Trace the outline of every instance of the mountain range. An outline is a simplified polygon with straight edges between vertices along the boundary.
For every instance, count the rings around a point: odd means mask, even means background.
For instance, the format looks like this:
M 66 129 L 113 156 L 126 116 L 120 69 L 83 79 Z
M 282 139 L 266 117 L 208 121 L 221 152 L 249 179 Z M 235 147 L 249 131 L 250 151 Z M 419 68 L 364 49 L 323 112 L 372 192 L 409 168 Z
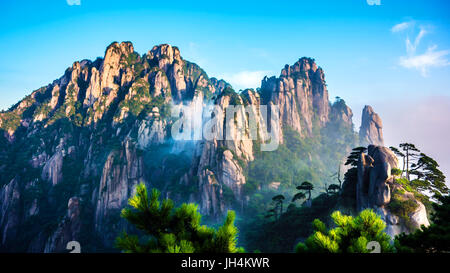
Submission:
M 294 176 L 311 180 L 318 188 L 329 180 L 329 176 L 344 166 L 343 161 L 353 147 L 372 145 L 383 147 L 382 120 L 369 105 L 364 108 L 359 133 L 354 132 L 353 113 L 342 98 L 330 101 L 324 72 L 313 59 L 304 57 L 282 69 L 279 77 L 263 77 L 260 88 L 235 91 L 227 82 L 209 76 L 196 64 L 183 59 L 178 48 L 167 44 L 155 46 L 145 54 L 136 53 L 131 42 L 113 43 L 107 47 L 104 57 L 76 62 L 57 80 L 36 90 L 6 111 L 0 113 L 0 251 L 59 252 L 64 251 L 68 241 L 79 240 L 87 251 L 110 251 L 119 231 L 130 228 L 120 216 L 121 209 L 125 207 L 137 184 L 141 182 L 162 192 L 163 196 L 181 202 L 197 202 L 201 213 L 211 221 L 219 220 L 230 209 L 236 210 L 244 217 L 249 217 L 255 194 L 262 190 L 287 191 L 295 185 Z M 232 137 L 194 140 L 174 140 L 172 128 L 177 120 L 173 114 L 174 109 L 183 106 L 186 111 L 182 115 L 195 115 L 206 105 L 214 105 L 223 111 L 231 105 L 244 105 L 256 120 L 258 139 L 238 139 L 232 129 L 239 125 L 249 131 L 250 114 L 239 110 L 233 120 L 223 115 L 215 119 L 213 127 L 230 129 Z M 271 127 L 279 137 L 280 151 L 266 152 L 261 151 Z M 262 109 L 262 105 L 278 105 L 279 119 L 276 124 L 268 124 Z M 270 168 L 284 164 L 288 167 L 285 173 Z M 371 154 L 377 160 L 386 160 L 378 156 L 372 149 Z M 270 153 L 278 155 L 282 160 L 272 160 Z

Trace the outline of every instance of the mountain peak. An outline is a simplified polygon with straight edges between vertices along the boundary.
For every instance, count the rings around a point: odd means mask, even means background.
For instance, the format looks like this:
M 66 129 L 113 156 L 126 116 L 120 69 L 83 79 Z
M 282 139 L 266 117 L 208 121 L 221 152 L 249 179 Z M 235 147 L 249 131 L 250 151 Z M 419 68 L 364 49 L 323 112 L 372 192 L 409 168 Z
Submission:
M 151 58 L 155 58 L 159 60 L 163 58 L 167 58 L 169 61 L 169 63 L 173 63 L 174 60 L 181 61 L 181 57 L 179 48 L 168 44 L 159 44 L 161 45 L 154 46 L 148 53 L 149 57 Z
M 382 130 L 383 124 L 382 126 L 382 121 L 379 115 L 375 112 L 371 106 L 366 105 L 362 112 L 362 117 L 360 130 L 359 134 L 361 143 L 365 145 L 370 144 L 384 146 L 384 142 Z
M 112 42 L 107 48 L 106 51 L 105 56 L 110 52 L 114 51 L 117 52 L 117 51 L 123 54 L 127 54 L 126 55 L 134 52 L 134 47 L 132 43 L 133 42 L 126 41 L 119 43 L 115 41 L 116 42 Z
M 313 58 L 306 57 L 302 57 L 296 62 L 291 66 L 287 64 L 285 66 L 282 70 L 280 76 L 283 77 L 289 77 L 297 75 L 301 75 L 307 77 L 310 75 L 312 75 L 317 72 L 316 71 L 320 70 L 320 75 L 324 76 L 322 70 L 318 67 Z

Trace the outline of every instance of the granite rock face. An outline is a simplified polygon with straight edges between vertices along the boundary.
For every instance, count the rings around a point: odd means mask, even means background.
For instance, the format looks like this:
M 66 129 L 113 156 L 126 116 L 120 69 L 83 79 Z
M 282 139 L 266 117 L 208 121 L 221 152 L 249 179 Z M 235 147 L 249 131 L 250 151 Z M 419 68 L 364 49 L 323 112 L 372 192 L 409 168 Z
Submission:
M 2 186 L 0 193 L 0 224 L 1 244 L 4 245 L 9 246 L 10 243 L 9 238 L 13 238 L 17 236 L 18 228 L 20 221 L 20 199 L 21 197 L 18 178 L 15 178 L 7 184 Z
M 280 121 L 283 126 L 289 126 L 303 136 L 311 135 L 313 126 L 313 120 L 317 120 L 319 126 L 324 126 L 329 120 L 330 105 L 328 97 L 328 93 L 323 70 L 317 66 L 313 59 L 307 58 L 301 58 L 292 66 L 287 65 L 282 70 L 279 78 L 273 77 L 269 78 L 265 77 L 261 83 L 262 100 L 265 105 L 270 101 L 280 107 Z
M 63 252 L 66 251 L 67 243 L 73 241 L 79 241 L 81 234 L 81 216 L 80 199 L 77 197 L 71 197 L 68 202 L 67 214 L 59 224 L 57 228 L 54 232 L 48 239 L 45 245 L 44 252 L 47 253 Z
M 384 146 L 384 142 L 382 128 L 383 128 L 382 121 L 379 115 L 375 113 L 371 106 L 365 106 L 362 113 L 362 118 L 361 125 L 359 133 L 361 145 L 375 145 Z

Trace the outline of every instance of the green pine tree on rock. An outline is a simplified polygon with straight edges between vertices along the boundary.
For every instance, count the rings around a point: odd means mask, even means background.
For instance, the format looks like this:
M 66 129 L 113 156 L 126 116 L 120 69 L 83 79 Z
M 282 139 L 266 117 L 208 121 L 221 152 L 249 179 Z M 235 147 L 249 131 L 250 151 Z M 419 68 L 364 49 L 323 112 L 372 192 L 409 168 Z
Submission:
M 375 242 L 379 244 L 381 252 L 393 252 L 393 248 L 390 243 L 390 237 L 384 231 L 386 225 L 376 213 L 369 209 L 363 211 L 356 217 L 342 215 L 339 211 L 335 211 L 331 216 L 336 226 L 335 228 L 328 231 L 325 224 L 317 218 L 313 222 L 314 233 L 303 243 L 299 243 L 296 247 L 296 253 L 368 253 L 372 250 L 369 246 L 369 242 Z
M 144 184 L 139 184 L 136 189 L 136 194 L 128 202 L 131 207 L 123 208 L 121 216 L 146 235 L 140 238 L 135 235 L 130 235 L 124 232 L 121 236 L 116 239 L 116 247 L 127 253 L 230 253 L 243 252 L 243 249 L 236 246 L 238 230 L 234 225 L 235 215 L 234 211 L 229 211 L 223 225 L 217 229 L 211 228 L 200 224 L 202 215 L 198 212 L 198 206 L 195 204 L 182 204 L 179 208 L 174 208 L 173 200 L 165 199 L 160 203 L 160 191 L 153 189 L 150 197 Z

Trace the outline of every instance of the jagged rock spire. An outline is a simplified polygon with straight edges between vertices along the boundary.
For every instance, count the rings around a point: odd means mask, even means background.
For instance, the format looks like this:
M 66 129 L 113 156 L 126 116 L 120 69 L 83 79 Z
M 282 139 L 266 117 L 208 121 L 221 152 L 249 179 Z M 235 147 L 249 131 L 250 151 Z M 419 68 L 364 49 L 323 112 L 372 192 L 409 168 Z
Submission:
M 290 127 L 301 135 L 312 135 L 313 120 L 317 120 L 322 128 L 329 120 L 330 105 L 329 104 L 328 92 L 325 80 L 325 76 L 323 70 L 315 63 L 314 59 L 304 57 L 300 59 L 292 66 L 286 65 L 282 70 L 279 78 L 273 77 L 265 77 L 261 83 L 262 100 L 264 104 L 272 103 L 279 106 L 281 123 Z
M 359 133 L 360 141 L 361 145 L 365 146 L 370 144 L 373 145 L 384 146 L 384 142 L 382 130 L 383 127 L 381 117 L 376 113 L 375 113 L 372 107 L 368 105 L 366 105 L 363 110 L 362 115 L 361 125 Z

